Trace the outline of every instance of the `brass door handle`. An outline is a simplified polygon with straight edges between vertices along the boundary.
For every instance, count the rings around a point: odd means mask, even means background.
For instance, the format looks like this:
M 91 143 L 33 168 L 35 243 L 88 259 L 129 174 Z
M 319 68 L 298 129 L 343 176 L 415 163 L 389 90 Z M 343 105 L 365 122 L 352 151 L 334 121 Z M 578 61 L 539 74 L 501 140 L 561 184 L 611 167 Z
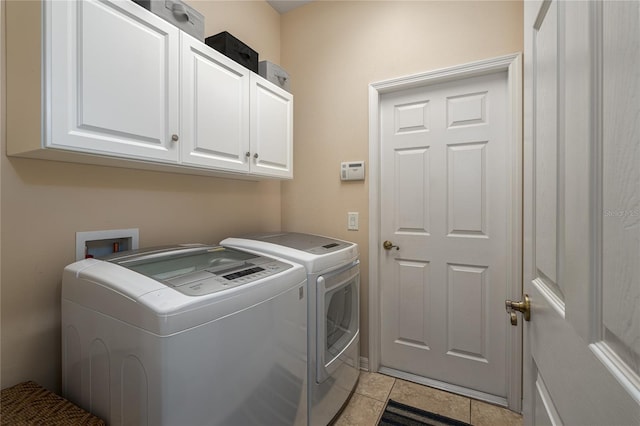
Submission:
M 512 325 L 517 326 L 517 318 L 516 311 L 521 312 L 525 320 L 526 321 L 530 321 L 531 314 L 530 309 L 531 306 L 529 297 L 526 293 L 524 296 L 524 301 L 516 302 L 509 300 L 505 300 L 505 308 L 510 317 L 510 321 Z
M 383 247 L 385 250 L 389 250 L 393 248 L 394 247 L 397 249 L 395 250 L 399 250 L 399 246 L 393 245 L 394 244 L 390 241 L 387 240 L 383 242 Z

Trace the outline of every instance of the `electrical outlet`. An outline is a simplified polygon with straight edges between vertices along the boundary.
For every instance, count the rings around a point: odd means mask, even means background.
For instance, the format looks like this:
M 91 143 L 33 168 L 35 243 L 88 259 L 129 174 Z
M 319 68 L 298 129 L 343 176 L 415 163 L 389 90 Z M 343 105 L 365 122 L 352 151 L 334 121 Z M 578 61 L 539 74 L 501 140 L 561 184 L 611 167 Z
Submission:
M 348 212 L 348 230 L 356 230 L 356 232 L 359 228 L 359 213 L 357 212 Z

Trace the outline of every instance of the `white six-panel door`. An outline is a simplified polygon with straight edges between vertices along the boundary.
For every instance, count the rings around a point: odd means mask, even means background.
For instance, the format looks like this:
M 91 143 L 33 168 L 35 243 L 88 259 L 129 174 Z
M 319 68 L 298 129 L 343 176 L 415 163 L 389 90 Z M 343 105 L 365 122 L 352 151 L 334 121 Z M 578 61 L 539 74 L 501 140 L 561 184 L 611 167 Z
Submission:
M 508 382 L 507 345 L 508 322 L 503 305 L 510 285 L 511 161 L 508 136 L 507 91 L 507 72 L 500 72 L 384 94 L 381 98 L 380 199 L 380 240 L 389 240 L 398 247 L 387 251 L 380 247 L 381 335 L 381 366 L 483 394 L 486 399 L 506 404 Z
M 531 297 L 531 321 L 525 324 L 524 347 L 524 423 L 532 425 L 639 425 L 640 420 L 640 5 L 637 1 L 601 2 L 525 1 L 525 80 L 524 289 Z

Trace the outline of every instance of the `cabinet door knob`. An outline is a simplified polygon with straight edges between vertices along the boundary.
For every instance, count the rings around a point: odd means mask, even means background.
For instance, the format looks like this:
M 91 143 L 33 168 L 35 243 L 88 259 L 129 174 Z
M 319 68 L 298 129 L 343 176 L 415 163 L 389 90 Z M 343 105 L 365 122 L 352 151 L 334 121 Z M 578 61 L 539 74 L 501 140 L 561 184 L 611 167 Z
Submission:
M 173 134 L 171 138 L 171 139 L 173 142 L 177 142 L 179 139 L 178 135 L 177 134 Z
M 247 158 L 250 157 L 250 153 L 248 150 L 245 154 L 245 155 Z
M 256 159 L 259 157 L 258 153 L 255 153 L 254 156 L 255 160 Z

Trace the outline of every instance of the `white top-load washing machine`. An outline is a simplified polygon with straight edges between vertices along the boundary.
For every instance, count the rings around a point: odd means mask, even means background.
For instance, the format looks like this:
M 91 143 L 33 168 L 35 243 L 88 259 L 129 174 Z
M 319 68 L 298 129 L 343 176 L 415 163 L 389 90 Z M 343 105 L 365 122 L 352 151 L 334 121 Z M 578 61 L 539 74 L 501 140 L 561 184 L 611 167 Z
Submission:
M 86 259 L 67 266 L 64 271 L 62 286 L 62 346 L 63 392 L 67 398 L 104 419 L 111 425 L 171 425 L 184 426 L 213 425 L 303 425 L 307 423 L 307 396 L 306 273 L 302 266 L 285 260 L 217 246 L 187 245 L 119 254 L 102 260 Z
M 317 235 L 297 233 L 264 233 L 235 238 L 228 238 L 220 242 L 222 246 L 244 249 L 291 260 L 306 267 L 308 278 L 308 329 L 309 343 L 308 349 L 309 367 L 309 424 L 313 426 L 325 426 L 332 420 L 344 405 L 356 386 L 359 374 L 359 254 L 357 244 Z

